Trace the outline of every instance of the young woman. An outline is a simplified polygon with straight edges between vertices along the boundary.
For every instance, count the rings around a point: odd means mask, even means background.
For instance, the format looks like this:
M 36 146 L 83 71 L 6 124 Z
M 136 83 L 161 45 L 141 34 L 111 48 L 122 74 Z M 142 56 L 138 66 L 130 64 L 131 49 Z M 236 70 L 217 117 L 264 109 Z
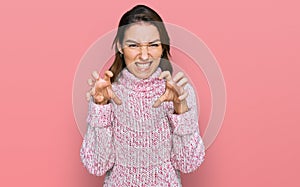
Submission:
M 168 59 L 170 53 L 169 38 L 162 20 L 154 10 L 144 5 L 138 5 L 124 14 L 120 21 L 117 34 L 113 43 L 116 51 L 115 59 L 109 71 L 106 71 L 104 77 L 100 78 L 98 72 L 93 72 L 93 79 L 87 80 L 91 88 L 87 95 L 90 100 L 87 122 L 88 128 L 83 141 L 80 154 L 83 163 L 90 173 L 98 176 L 106 174 L 104 186 L 115 186 L 119 187 L 134 186 L 181 186 L 180 172 L 188 173 L 197 169 L 204 159 L 205 151 L 202 139 L 199 134 L 198 117 L 195 94 L 186 77 L 181 72 L 172 77 L 172 67 Z

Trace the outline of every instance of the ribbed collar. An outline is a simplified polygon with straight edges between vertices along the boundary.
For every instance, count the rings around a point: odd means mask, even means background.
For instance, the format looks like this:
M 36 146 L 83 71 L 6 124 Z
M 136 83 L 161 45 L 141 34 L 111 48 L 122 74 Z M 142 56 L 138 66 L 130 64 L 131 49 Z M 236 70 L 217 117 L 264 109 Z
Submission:
M 159 67 L 157 69 L 149 78 L 145 79 L 140 79 L 136 77 L 131 73 L 129 72 L 127 68 L 124 68 L 121 72 L 118 81 L 118 83 L 124 86 L 129 89 L 140 92 L 144 92 L 153 91 L 154 89 L 158 89 L 160 87 L 165 86 L 164 82 L 166 81 L 163 79 L 162 80 L 158 78 L 162 71 Z

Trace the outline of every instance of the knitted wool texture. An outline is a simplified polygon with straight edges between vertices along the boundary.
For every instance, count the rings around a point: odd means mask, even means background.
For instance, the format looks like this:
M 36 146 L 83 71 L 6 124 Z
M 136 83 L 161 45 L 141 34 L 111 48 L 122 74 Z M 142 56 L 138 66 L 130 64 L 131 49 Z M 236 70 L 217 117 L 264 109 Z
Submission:
M 165 92 L 165 80 L 158 79 L 161 72 L 160 68 L 147 79 L 142 80 L 137 78 L 125 68 L 120 74 L 117 81 L 112 86 L 115 93 L 122 101 L 122 105 L 117 105 L 112 101 L 106 105 L 100 105 L 90 102 L 87 120 L 88 126 L 82 145 L 80 152 L 81 159 L 84 165 L 90 173 L 99 176 L 106 174 L 104 184 L 105 187 L 149 186 L 172 186 L 176 187 L 181 186 L 180 175 L 180 171 L 186 173 L 192 172 L 200 166 L 204 159 L 205 151 L 204 145 L 199 133 L 198 122 L 198 117 L 195 93 L 188 83 L 185 88 L 189 94 L 187 101 L 189 110 L 183 114 L 174 114 L 174 110 L 172 102 L 163 102 L 159 108 L 152 108 L 153 103 Z

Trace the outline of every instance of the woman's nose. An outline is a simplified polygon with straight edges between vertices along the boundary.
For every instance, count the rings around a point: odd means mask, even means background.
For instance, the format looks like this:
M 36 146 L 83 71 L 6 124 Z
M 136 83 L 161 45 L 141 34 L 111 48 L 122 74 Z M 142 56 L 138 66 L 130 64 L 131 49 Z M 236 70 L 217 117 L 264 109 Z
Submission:
M 148 51 L 148 47 L 146 46 L 142 46 L 141 49 L 141 59 L 143 60 L 147 60 L 149 57 Z

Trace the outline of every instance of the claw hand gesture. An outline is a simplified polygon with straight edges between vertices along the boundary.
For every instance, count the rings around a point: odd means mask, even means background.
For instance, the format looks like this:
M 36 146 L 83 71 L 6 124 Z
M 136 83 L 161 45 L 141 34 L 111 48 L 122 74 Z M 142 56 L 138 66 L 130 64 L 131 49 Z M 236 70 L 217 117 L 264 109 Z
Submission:
M 166 89 L 163 95 L 158 98 L 154 104 L 153 107 L 157 107 L 162 103 L 166 101 L 172 101 L 174 106 L 175 113 L 180 114 L 184 113 L 184 112 L 188 111 L 188 108 L 186 100 L 188 93 L 184 90 L 184 86 L 187 84 L 188 80 L 181 71 L 174 76 L 173 80 L 169 71 L 163 71 L 159 77 L 161 79 L 165 78 L 166 80 Z
M 92 74 L 93 79 L 88 79 L 88 84 L 92 87 L 90 91 L 86 94 L 87 100 L 90 100 L 91 95 L 94 99 L 95 104 L 106 105 L 111 98 L 115 103 L 119 105 L 123 103 L 122 102 L 115 94 L 112 89 L 112 87 L 110 79 L 113 75 L 114 74 L 110 71 L 106 71 L 103 79 L 99 77 L 99 73 L 96 71 L 95 70 Z

